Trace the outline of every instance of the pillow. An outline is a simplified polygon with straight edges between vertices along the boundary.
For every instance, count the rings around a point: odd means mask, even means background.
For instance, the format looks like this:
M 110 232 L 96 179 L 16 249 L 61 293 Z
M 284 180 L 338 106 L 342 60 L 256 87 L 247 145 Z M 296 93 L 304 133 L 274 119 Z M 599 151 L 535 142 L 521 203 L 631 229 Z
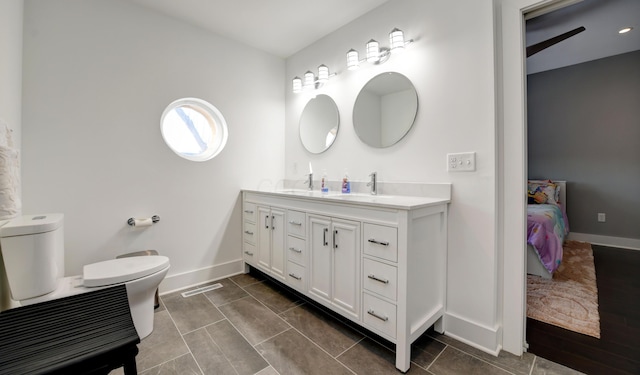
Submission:
M 533 196 L 533 203 L 542 204 L 546 203 L 549 204 L 559 204 L 559 194 L 560 186 L 554 183 L 550 180 L 528 180 L 528 189 L 529 203 L 531 203 Z M 536 193 L 539 194 L 535 197 Z

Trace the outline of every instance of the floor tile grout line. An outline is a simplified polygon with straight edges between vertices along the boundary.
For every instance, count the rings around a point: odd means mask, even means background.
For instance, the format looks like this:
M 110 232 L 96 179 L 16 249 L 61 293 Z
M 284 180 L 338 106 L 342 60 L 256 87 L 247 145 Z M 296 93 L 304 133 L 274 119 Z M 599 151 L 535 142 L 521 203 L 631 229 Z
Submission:
M 532 375 L 533 373 L 538 356 L 536 355 L 534 355 L 534 359 L 533 359 L 529 373 L 529 375 Z
M 238 333 L 254 350 L 268 365 L 269 366 L 275 369 L 271 363 L 256 349 L 256 346 L 260 344 L 261 343 L 257 343 L 256 345 L 251 344 L 251 343 L 248 339 L 224 313 L 220 310 L 221 313 L 225 318 Z M 242 298 L 235 300 L 236 301 L 247 298 L 252 298 L 258 302 L 261 303 L 257 299 L 249 294 L 248 295 Z M 286 331 L 280 332 L 282 333 L 287 331 L 288 329 L 284 330 Z M 276 371 L 279 375 L 279 371 L 276 370 Z M 262 342 L 266 341 L 267 340 L 263 340 Z M 290 328 L 289 329 L 292 327 L 289 324 Z M 264 368 L 261 370 L 260 371 L 264 370 Z M 286 321 L 284 322 L 288 324 Z
M 434 337 L 430 335 L 428 336 L 439 342 L 447 346 L 449 346 L 455 349 L 475 358 L 481 361 L 489 364 L 500 369 L 508 372 L 512 374 L 514 374 L 514 370 L 502 366 L 502 365 L 495 363 L 490 362 L 485 359 L 458 347 L 451 345 L 439 340 L 435 337 Z M 497 356 L 494 358 L 498 358 Z
M 202 374 L 204 374 L 204 373 L 200 367 L 184 338 L 177 326 L 166 304 L 165 305 L 163 301 L 164 306 L 170 319 L 188 351 L 188 352 L 167 360 L 159 364 L 148 369 L 142 370 L 145 372 L 156 367 L 163 365 L 180 357 L 187 354 L 191 355 L 192 358 L 196 363 Z M 154 324 L 155 322 L 155 315 L 154 317 Z
M 240 375 L 237 369 L 236 368 L 229 359 L 220 346 L 211 335 L 207 329 L 206 328 L 216 323 L 213 323 L 201 328 L 205 330 L 205 332 L 212 342 L 220 351 L 229 365 L 233 368 L 234 372 L 238 375 Z M 201 371 L 204 375 L 204 371 L 200 368 L 200 365 L 194 355 L 194 359 L 195 359 L 198 366 L 201 370 Z M 229 320 L 225 318 L 225 319 L 218 321 L 220 322 L 224 320 Z M 236 328 L 232 326 L 234 329 Z
M 430 372 L 432 372 L 429 370 L 438 359 L 446 349 L 449 345 L 445 343 L 443 343 L 445 346 L 438 354 L 430 364 L 424 369 L 426 370 Z

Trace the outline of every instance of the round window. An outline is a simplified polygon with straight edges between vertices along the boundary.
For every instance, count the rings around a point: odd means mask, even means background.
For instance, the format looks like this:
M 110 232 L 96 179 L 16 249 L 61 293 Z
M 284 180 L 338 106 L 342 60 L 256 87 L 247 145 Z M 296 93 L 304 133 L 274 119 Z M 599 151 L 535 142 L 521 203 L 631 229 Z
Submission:
M 172 151 L 183 158 L 194 161 L 205 161 L 211 159 L 220 153 L 225 146 L 228 135 L 227 125 L 220 111 L 211 104 L 203 100 L 195 98 L 183 98 L 172 102 L 164 111 L 161 118 L 161 131 L 163 139 Z

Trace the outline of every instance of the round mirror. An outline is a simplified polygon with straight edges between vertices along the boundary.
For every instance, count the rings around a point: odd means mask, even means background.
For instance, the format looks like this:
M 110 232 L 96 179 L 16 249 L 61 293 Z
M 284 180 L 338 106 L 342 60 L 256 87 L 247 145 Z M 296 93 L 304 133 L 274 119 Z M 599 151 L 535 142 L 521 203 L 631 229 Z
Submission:
M 306 149 L 312 153 L 321 153 L 328 149 L 333 143 L 336 137 L 339 126 L 339 116 L 337 106 L 331 97 L 321 94 L 310 100 L 305 107 L 301 116 L 299 125 L 301 142 Z
M 356 134 L 365 143 L 373 147 L 382 148 L 392 146 L 403 138 L 411 128 L 415 120 L 418 104 L 417 94 L 415 88 L 409 79 L 401 74 L 393 72 L 387 72 L 374 77 L 361 90 L 354 105 L 353 116 L 353 122 Z

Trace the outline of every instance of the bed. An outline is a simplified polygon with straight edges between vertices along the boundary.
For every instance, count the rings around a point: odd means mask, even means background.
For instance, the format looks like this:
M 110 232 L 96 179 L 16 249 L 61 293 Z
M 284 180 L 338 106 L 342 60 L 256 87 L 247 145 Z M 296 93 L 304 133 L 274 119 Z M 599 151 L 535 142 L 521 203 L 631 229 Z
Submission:
M 569 227 L 565 209 L 566 199 L 566 181 L 538 180 L 529 180 L 528 185 L 527 230 L 527 273 L 551 279 L 554 272 L 562 262 L 562 246 L 569 231 Z

